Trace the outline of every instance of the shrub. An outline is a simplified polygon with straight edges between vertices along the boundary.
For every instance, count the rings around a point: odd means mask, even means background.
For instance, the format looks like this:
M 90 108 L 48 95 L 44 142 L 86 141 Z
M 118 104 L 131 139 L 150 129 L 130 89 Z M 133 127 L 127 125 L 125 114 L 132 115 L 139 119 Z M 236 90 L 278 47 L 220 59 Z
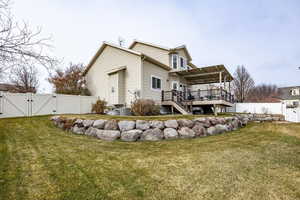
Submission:
M 159 106 L 155 105 L 155 102 L 153 100 L 147 99 L 136 99 L 131 105 L 131 111 L 132 111 L 134 115 L 139 116 L 155 115 L 159 114 Z
M 104 114 L 104 112 L 107 107 L 107 102 L 104 100 L 99 100 L 101 99 L 97 100 L 95 104 L 92 105 L 92 112 L 98 114 Z

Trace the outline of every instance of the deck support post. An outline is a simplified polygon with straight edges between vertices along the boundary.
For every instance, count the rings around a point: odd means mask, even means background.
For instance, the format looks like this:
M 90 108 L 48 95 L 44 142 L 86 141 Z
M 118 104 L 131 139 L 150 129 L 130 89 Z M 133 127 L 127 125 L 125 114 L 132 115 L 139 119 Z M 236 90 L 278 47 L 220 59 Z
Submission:
M 174 115 L 174 107 L 172 105 L 171 108 L 172 115 Z
M 217 105 L 214 104 L 213 106 L 214 110 L 214 115 L 217 116 Z
M 219 72 L 219 85 L 221 89 L 222 86 L 222 72 Z

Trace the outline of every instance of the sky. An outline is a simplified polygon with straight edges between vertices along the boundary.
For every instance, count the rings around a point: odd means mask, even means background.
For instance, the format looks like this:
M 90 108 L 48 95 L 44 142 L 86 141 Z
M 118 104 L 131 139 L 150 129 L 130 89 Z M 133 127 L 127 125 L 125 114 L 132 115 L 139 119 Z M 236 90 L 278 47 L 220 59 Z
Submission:
M 220 64 L 224 64 L 233 75 L 237 65 L 244 65 L 250 73 L 257 85 L 263 83 L 285 86 L 300 85 L 300 35 L 300 0 L 192 0 L 188 1 L 174 0 L 135 0 L 112 0 L 106 1 L 94 0 L 14 0 L 11 6 L 13 13 L 17 20 L 28 22 L 32 28 L 41 27 L 43 31 L 42 36 L 52 36 L 52 46 L 51 53 L 57 57 L 62 59 L 61 68 L 67 67 L 70 62 L 87 64 L 99 48 L 103 41 L 107 41 L 117 43 L 120 36 L 125 40 L 125 46 L 129 46 L 135 38 L 136 39 L 169 47 L 176 47 L 185 43 L 193 59 L 193 63 L 200 67 Z M 47 83 L 45 70 L 40 71 L 40 92 L 51 92 L 51 86 Z

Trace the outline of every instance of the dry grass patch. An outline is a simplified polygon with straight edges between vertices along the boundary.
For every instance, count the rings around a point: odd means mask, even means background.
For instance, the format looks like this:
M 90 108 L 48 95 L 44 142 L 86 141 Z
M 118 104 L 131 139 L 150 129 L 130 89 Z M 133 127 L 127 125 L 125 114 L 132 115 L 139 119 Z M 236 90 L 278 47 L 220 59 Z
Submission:
M 0 199 L 146 199 L 284 199 L 291 200 L 300 199 L 300 140 L 296 131 L 300 132 L 300 124 L 276 124 L 272 123 L 258 124 L 252 124 L 238 131 L 221 135 L 203 138 L 168 141 L 127 143 L 123 142 L 106 142 L 85 136 L 74 135 L 54 127 L 47 117 L 38 117 L 34 118 L 0 119 Z

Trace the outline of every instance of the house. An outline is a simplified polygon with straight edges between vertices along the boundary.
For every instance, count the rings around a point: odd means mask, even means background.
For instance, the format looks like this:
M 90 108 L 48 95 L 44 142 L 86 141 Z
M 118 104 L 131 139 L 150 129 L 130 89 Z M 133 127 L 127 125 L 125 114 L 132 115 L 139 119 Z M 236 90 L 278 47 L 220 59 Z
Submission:
M 84 73 L 88 89 L 90 90 L 91 94 L 106 100 L 110 105 L 123 106 L 129 106 L 135 98 L 152 99 L 158 104 L 184 114 L 190 113 L 196 107 L 204 110 L 213 107 L 217 110 L 216 107 L 224 108 L 222 107 L 232 106 L 233 98 L 230 91 L 230 82 L 234 79 L 223 65 L 219 65 L 199 68 L 192 63 L 192 58 L 188 50 L 185 45 L 172 48 L 165 47 L 158 45 L 137 40 L 135 40 L 128 48 L 122 47 L 108 42 L 104 42 L 94 56 L 88 65 Z M 206 86 L 217 83 L 215 88 Z
M 300 86 L 293 86 L 289 87 L 284 87 L 278 88 L 279 92 L 279 97 L 287 106 L 288 107 L 298 107 L 300 102 Z

